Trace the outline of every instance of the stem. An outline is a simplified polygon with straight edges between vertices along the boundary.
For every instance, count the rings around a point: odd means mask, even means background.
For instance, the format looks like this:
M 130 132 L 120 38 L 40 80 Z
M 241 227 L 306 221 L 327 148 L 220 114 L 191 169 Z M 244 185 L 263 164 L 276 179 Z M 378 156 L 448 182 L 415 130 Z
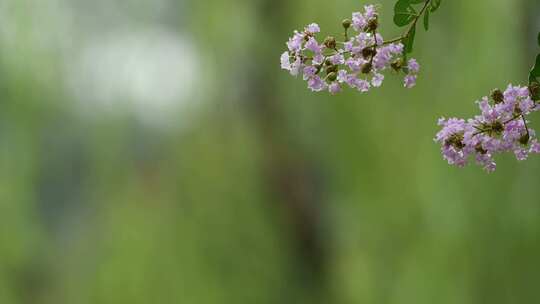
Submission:
M 419 19 L 425 12 L 429 5 L 432 0 L 426 0 L 425 4 L 424 5 L 419 14 L 418 14 L 409 28 L 406 34 L 406 35 L 403 36 L 403 38 L 407 38 L 415 27 Z
M 373 54 L 371 56 L 370 61 L 369 63 L 371 67 L 373 64 L 374 59 L 375 55 L 377 52 L 377 34 L 376 29 L 372 31 L 373 36 L 374 44 L 372 48 L 373 48 Z
M 432 0 L 426 0 L 423 7 L 422 8 L 418 15 L 414 15 L 415 17 L 412 23 L 406 32 L 400 36 L 389 40 L 384 41 L 383 44 L 384 45 L 390 44 L 396 42 L 400 42 L 405 39 L 409 37 L 414 28 L 415 28 L 418 21 L 423 15 L 427 9 Z
M 512 118 L 504 122 L 503 124 L 508 124 L 508 123 L 513 121 L 523 116 L 521 115 L 523 114 L 518 114 L 520 115 L 516 115 Z
M 384 45 L 389 44 L 400 41 L 404 39 L 403 37 L 399 37 L 397 38 L 396 38 L 389 40 L 383 42 Z

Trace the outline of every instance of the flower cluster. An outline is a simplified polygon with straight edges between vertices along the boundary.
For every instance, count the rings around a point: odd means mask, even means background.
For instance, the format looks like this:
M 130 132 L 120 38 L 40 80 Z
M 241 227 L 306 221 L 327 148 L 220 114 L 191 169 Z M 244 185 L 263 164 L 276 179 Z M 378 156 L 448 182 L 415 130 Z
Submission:
M 497 89 L 493 91 L 490 97 L 483 97 L 478 103 L 481 113 L 473 118 L 468 120 L 453 118 L 447 119 L 441 118 L 438 123 L 443 129 L 436 134 L 435 141 L 442 145 L 442 154 L 449 164 L 461 167 L 465 166 L 471 157 L 488 172 L 494 171 L 496 167 L 493 157 L 496 153 L 512 152 L 518 160 L 525 160 L 530 153 L 540 153 L 540 146 L 535 131 L 528 126 L 527 115 L 540 109 L 539 105 L 532 99 L 529 88 L 509 85 L 507 89 L 503 92 Z
M 405 73 L 404 86 L 411 89 L 415 84 L 420 67 L 415 59 L 406 60 L 404 53 L 404 45 L 400 42 L 402 38 L 384 41 L 382 36 L 377 32 L 378 26 L 378 14 L 374 5 L 367 5 L 363 13 L 357 12 L 352 14 L 352 20 L 343 20 L 343 26 L 345 30 L 345 42 L 339 42 L 333 37 L 328 37 L 320 43 L 315 36 L 320 32 L 319 26 L 315 23 L 308 25 L 302 32 L 296 31 L 287 43 L 288 50 L 281 55 L 281 68 L 290 72 L 292 76 L 302 75 L 311 90 L 316 92 L 326 90 L 333 94 L 340 92 L 345 85 L 365 93 L 372 87 L 380 87 L 384 79 L 383 70 L 390 70 Z M 352 27 L 354 35 L 349 37 L 348 31 Z

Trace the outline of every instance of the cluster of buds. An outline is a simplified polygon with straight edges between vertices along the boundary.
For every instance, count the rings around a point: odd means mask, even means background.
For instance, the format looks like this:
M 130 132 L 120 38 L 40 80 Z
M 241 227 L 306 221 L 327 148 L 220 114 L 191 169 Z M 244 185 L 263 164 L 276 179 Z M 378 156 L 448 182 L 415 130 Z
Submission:
M 528 126 L 527 116 L 531 113 L 540 109 L 539 104 L 530 96 L 535 96 L 537 88 L 533 86 L 523 87 L 509 85 L 504 92 L 497 89 L 492 92 L 490 97 L 483 97 L 478 103 L 481 113 L 473 118 L 468 120 L 453 118 L 448 119 L 440 118 L 439 125 L 443 128 L 436 136 L 435 141 L 442 145 L 442 154 L 449 164 L 461 167 L 466 166 L 470 158 L 474 158 L 476 162 L 489 172 L 495 171 L 496 165 L 493 156 L 498 153 L 512 152 L 518 160 L 525 160 L 530 153 L 540 153 L 540 144 L 536 136 L 536 132 Z
M 375 5 L 367 5 L 363 13 L 356 12 L 352 14 L 352 20 L 347 19 L 342 22 L 345 33 L 345 38 L 344 42 L 339 42 L 333 37 L 327 37 L 320 43 L 315 36 L 321 31 L 317 24 L 310 24 L 302 31 L 296 31 L 287 43 L 288 50 L 281 55 L 281 67 L 294 76 L 302 75 L 308 86 L 313 91 L 322 91 L 327 90 L 333 94 L 340 92 L 345 85 L 365 93 L 372 87 L 380 87 L 384 79 L 383 71 L 388 70 L 405 73 L 404 86 L 410 88 L 416 84 L 416 80 L 420 67 L 415 59 L 407 60 L 404 51 L 404 46 L 399 39 L 386 42 L 378 32 L 379 22 Z M 355 35 L 348 35 L 351 28 Z

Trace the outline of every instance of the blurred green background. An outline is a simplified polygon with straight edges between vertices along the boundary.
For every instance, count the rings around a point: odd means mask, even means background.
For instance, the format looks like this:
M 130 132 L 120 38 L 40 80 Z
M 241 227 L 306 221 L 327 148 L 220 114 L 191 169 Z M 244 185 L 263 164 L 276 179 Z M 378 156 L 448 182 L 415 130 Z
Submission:
M 363 95 L 351 90 L 334 97 L 309 92 L 304 82 L 280 70 L 279 58 L 292 31 L 316 20 L 326 34 L 339 35 L 341 20 L 362 7 L 367 1 L 215 0 L 93 0 L 0 0 L 0 304 L 167 303 L 205 304 L 222 303 L 417 303 L 538 303 L 540 278 L 540 156 L 519 164 L 511 155 L 498 158 L 498 170 L 489 176 L 476 166 L 459 170 L 446 164 L 432 139 L 437 130 L 436 121 L 440 116 L 472 116 L 478 111 L 473 101 L 510 82 L 524 84 L 535 53 L 535 38 L 540 26 L 540 2 L 532 0 L 446 0 L 432 19 L 430 32 L 419 31 L 414 55 L 423 66 L 417 88 L 404 90 L 400 78 L 388 76 L 382 88 Z M 393 1 L 380 0 L 384 36 L 392 37 L 403 31 L 392 26 Z

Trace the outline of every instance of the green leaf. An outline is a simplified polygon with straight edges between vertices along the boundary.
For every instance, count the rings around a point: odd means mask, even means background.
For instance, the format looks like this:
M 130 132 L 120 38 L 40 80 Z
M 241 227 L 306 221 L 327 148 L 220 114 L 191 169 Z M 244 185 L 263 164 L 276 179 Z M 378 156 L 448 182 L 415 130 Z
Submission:
M 409 3 L 412 4 L 417 4 L 424 3 L 427 1 L 425 0 L 409 0 Z
M 442 0 L 432 0 L 430 6 L 430 11 L 433 12 L 434 12 L 440 7 L 441 3 Z
M 539 31 L 538 37 L 537 41 L 538 40 L 539 47 L 540 45 L 540 33 Z
M 428 31 L 429 29 L 429 21 L 430 11 L 428 10 L 426 10 L 424 16 L 424 22 L 423 22 L 425 30 Z
M 401 27 L 405 26 L 409 24 L 414 20 L 415 16 L 415 11 L 410 4 L 410 0 L 399 0 L 396 4 L 394 8 L 394 22 L 397 26 Z
M 529 81 L 530 83 L 535 82 L 539 82 L 538 79 L 540 76 L 540 54 L 538 54 L 536 58 L 536 60 L 535 64 L 531 70 L 529 76 Z
M 405 47 L 404 52 L 407 54 L 412 52 L 413 51 L 413 47 L 416 31 L 416 26 L 412 28 L 409 34 L 403 41 L 404 47 Z

